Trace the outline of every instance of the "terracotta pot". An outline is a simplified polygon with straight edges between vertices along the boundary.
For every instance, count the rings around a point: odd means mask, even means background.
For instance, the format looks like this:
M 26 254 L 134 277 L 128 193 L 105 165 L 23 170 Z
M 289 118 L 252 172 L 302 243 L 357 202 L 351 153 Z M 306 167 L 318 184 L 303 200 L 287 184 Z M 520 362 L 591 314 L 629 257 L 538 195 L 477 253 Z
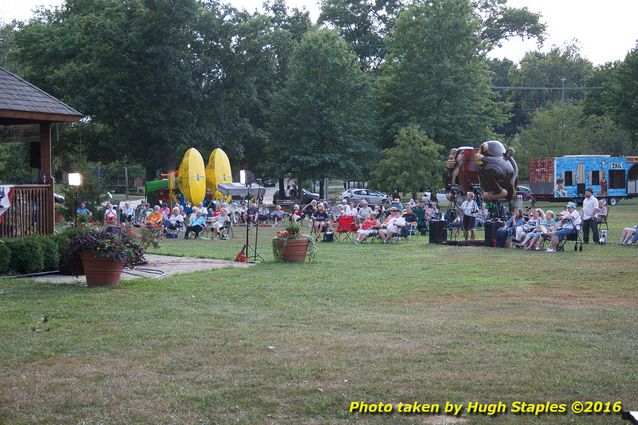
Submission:
M 277 246 L 280 253 L 281 257 L 284 262 L 293 262 L 300 263 L 304 262 L 306 257 L 309 241 L 305 237 L 300 239 L 291 239 L 283 241 L 277 241 Z
M 80 255 L 88 287 L 89 286 L 119 285 L 120 278 L 125 264 L 113 262 L 110 258 L 102 257 L 96 257 L 90 252 L 82 251 Z

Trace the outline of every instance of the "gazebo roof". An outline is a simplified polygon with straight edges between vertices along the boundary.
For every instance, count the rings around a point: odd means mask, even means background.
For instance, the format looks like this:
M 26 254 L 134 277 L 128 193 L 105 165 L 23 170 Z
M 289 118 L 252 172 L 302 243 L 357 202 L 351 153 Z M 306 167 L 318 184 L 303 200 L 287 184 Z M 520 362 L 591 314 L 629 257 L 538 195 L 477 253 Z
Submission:
M 79 112 L 52 96 L 17 76 L 0 67 L 0 125 L 27 124 L 41 122 L 70 122 L 77 121 L 83 116 Z

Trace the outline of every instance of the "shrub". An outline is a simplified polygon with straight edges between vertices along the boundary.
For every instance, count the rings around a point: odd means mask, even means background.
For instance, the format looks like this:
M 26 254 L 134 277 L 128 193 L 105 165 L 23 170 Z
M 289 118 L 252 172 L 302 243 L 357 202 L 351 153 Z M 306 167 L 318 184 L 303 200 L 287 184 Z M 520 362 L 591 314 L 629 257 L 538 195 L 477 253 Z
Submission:
M 6 274 L 9 270 L 10 263 L 11 251 L 7 245 L 3 240 L 0 240 L 0 274 Z
M 34 241 L 41 247 L 43 255 L 43 266 L 42 271 L 46 271 L 57 270 L 60 256 L 58 250 L 58 246 L 53 236 L 35 236 L 28 239 L 34 239 Z
M 83 226 L 81 227 L 67 227 L 62 231 L 54 236 L 54 239 L 58 247 L 58 251 L 61 257 L 64 252 L 73 238 L 78 235 L 87 232 L 92 228 Z
M 64 255 L 64 254 L 72 239 L 78 235 L 90 231 L 91 227 L 81 226 L 83 227 L 67 227 L 61 232 L 55 235 L 55 240 L 58 246 L 59 260 L 58 269 L 61 274 L 72 275 L 71 270 L 82 266 L 77 259 L 77 264 L 70 264 L 73 260 L 73 259 Z
M 23 239 L 5 240 L 6 244 L 11 251 L 10 262 L 10 269 L 15 272 L 22 273 L 33 273 L 41 271 L 44 265 L 44 255 L 42 247 L 35 238 L 21 238 Z

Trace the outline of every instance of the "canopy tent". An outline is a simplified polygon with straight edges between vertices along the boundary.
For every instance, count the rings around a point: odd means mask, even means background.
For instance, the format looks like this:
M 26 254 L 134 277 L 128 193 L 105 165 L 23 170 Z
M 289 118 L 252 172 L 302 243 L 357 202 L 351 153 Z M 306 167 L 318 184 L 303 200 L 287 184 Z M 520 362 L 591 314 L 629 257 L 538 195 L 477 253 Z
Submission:
M 265 195 L 265 188 L 255 183 L 248 185 L 249 186 L 239 183 L 222 183 L 217 186 L 219 191 L 225 196 L 243 197 L 242 198 L 257 196 L 262 197 Z

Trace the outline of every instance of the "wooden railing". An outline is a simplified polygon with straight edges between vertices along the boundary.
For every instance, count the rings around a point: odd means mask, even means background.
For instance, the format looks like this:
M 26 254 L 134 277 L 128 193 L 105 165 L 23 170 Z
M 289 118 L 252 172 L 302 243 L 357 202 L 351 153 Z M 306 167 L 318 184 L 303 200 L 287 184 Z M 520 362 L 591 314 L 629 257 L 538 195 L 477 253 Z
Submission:
M 54 217 L 53 210 L 54 206 L 52 185 L 20 185 L 14 187 L 14 194 L 11 206 L 2 216 L 0 227 L 0 237 L 11 238 L 17 238 L 36 234 L 43 235 L 53 234 L 54 226 Z

